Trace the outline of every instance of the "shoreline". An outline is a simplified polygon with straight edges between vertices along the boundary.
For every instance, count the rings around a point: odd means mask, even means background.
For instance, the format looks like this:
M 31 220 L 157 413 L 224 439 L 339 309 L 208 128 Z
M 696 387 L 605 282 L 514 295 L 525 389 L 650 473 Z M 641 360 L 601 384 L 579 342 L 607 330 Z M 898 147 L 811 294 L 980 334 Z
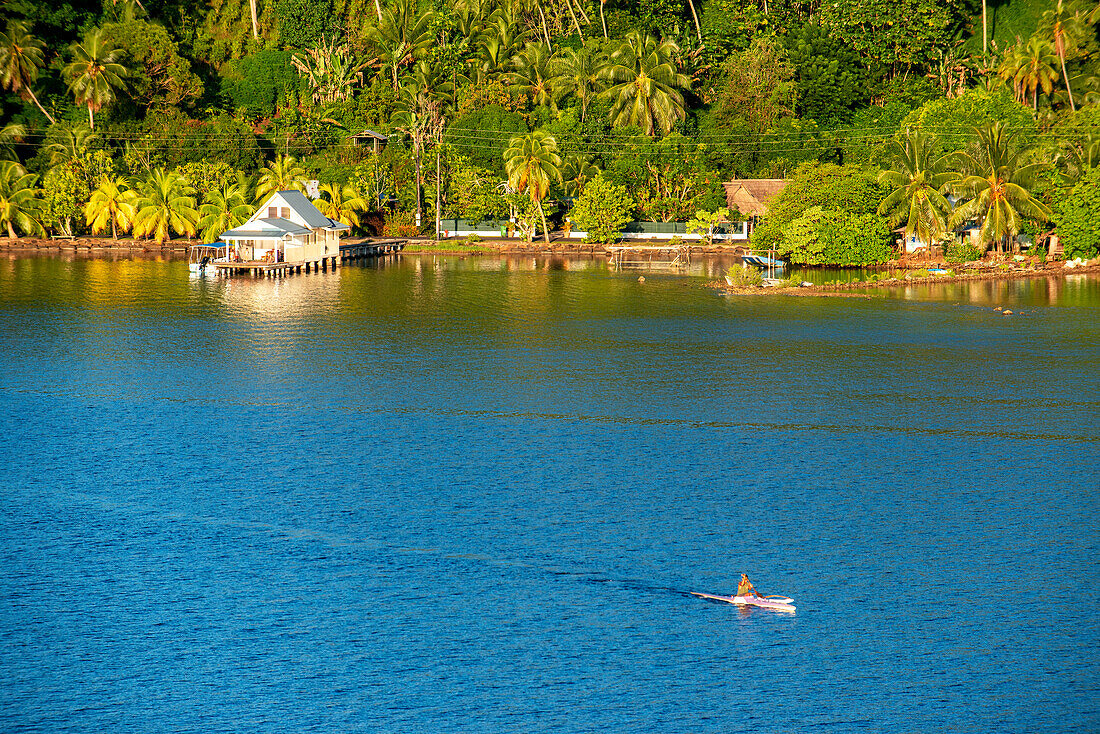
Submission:
M 848 295 L 841 292 L 888 287 L 982 281 L 1019 280 L 1043 277 L 1060 277 L 1071 274 L 1100 272 L 1100 258 L 1095 258 L 1082 265 L 1067 268 L 1064 261 L 1038 262 L 1031 258 L 1021 261 L 981 261 L 975 264 L 951 265 L 940 259 L 906 258 L 863 268 L 884 273 L 901 270 L 918 271 L 933 267 L 942 267 L 959 271 L 951 276 L 897 277 L 777 288 L 764 286 L 732 287 L 716 280 L 706 285 L 731 294 Z M 606 246 L 566 239 L 551 240 L 550 244 L 513 239 L 493 239 L 470 243 L 463 239 L 441 240 L 408 238 L 409 250 L 401 252 L 411 255 L 483 256 L 524 255 L 606 257 Z M 50 238 L 21 238 L 11 239 L 0 237 L 0 253 L 25 253 L 140 254 L 185 254 L 192 245 L 203 244 L 200 240 L 174 239 L 161 243 L 145 240 L 98 237 Z M 689 254 L 703 256 L 737 256 L 746 249 L 745 245 L 692 245 Z M 356 238 L 347 240 L 347 244 L 394 238 Z

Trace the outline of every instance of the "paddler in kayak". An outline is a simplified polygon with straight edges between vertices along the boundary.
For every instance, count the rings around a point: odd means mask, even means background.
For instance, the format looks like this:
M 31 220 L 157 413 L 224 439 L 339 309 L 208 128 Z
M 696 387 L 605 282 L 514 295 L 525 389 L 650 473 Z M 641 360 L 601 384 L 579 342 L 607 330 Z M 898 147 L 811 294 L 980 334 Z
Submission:
M 746 574 L 742 573 L 741 576 L 737 591 L 736 596 L 754 596 L 760 598 L 762 598 L 760 594 L 756 591 Z

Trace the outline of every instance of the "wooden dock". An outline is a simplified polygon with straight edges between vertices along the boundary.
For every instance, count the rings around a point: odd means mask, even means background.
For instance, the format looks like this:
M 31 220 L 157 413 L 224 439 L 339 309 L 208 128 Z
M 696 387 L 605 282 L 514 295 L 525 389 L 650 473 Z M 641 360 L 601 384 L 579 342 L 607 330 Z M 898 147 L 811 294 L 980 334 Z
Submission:
M 391 254 L 403 249 L 407 241 L 403 239 L 386 239 L 384 240 L 366 240 L 354 243 L 340 244 L 340 256 L 330 256 L 314 261 L 287 261 L 273 262 L 266 260 L 226 262 L 215 262 L 211 263 L 219 274 L 228 275 L 245 274 L 262 277 L 278 277 L 293 274 L 326 271 L 330 268 L 334 270 L 342 263 Z
M 689 245 L 681 243 L 664 245 L 618 245 L 606 247 L 606 251 L 609 255 L 611 262 L 615 267 L 632 266 L 667 267 L 673 268 L 684 267 L 690 264 L 690 257 L 691 249 Z
M 388 239 L 376 240 L 368 239 L 360 242 L 343 244 L 340 245 L 340 256 L 343 263 L 372 257 L 377 257 L 395 253 L 403 249 L 408 240 L 402 239 Z

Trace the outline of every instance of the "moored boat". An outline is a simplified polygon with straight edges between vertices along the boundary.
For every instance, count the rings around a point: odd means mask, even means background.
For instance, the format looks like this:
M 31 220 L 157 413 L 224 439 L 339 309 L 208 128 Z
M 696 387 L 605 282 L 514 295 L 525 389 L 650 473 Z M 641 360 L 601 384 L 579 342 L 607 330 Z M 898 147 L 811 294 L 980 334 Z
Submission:
M 189 248 L 188 264 L 190 275 L 214 275 L 216 270 L 215 262 L 227 262 L 227 250 L 228 246 L 224 243 L 193 245 Z

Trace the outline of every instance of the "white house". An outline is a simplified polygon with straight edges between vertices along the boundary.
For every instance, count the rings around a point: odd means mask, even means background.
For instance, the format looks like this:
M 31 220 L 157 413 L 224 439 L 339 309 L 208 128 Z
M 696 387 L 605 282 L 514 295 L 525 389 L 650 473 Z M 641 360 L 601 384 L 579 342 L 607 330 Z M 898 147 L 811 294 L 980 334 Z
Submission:
M 222 234 L 220 239 L 229 245 L 230 260 L 243 262 L 294 263 L 320 262 L 328 259 L 338 259 L 340 252 L 339 238 L 341 234 L 349 230 L 349 226 L 323 215 L 302 192 L 295 190 L 284 190 L 272 194 L 247 222 Z

